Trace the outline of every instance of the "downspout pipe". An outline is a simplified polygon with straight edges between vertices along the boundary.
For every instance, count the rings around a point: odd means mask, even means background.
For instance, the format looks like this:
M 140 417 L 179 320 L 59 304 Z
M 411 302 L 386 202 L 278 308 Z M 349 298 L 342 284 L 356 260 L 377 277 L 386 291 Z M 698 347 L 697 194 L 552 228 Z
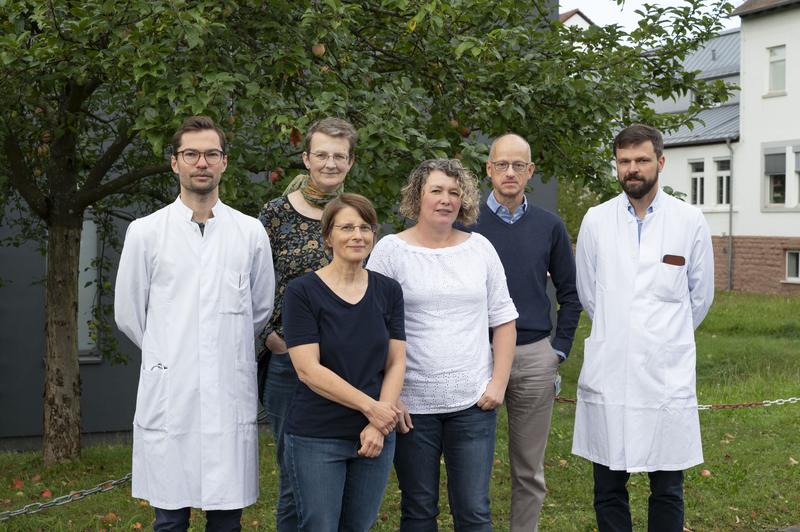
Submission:
M 728 217 L 728 234 L 727 257 L 728 263 L 727 290 L 732 292 L 733 286 L 733 237 L 732 233 L 733 225 L 733 207 L 734 163 L 733 159 L 734 153 L 731 142 L 731 138 L 729 136 L 726 140 L 726 145 L 730 154 L 730 181 L 728 189 L 729 200 Z

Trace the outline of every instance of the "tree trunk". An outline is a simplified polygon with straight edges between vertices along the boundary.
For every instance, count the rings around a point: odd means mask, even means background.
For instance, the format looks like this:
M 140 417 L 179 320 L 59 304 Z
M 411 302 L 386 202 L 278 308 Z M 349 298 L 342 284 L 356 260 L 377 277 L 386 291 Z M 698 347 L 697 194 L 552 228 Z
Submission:
M 80 379 L 77 338 L 78 281 L 81 228 L 80 217 L 77 224 L 48 226 L 46 301 L 46 344 L 43 422 L 43 459 L 46 467 L 55 463 L 80 458 L 81 419 L 80 398 Z

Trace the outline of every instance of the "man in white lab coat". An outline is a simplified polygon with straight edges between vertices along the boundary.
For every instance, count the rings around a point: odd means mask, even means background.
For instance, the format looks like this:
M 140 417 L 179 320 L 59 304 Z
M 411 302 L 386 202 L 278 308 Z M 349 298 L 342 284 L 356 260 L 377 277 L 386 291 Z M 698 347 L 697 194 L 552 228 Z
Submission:
M 703 462 L 695 383 L 695 332 L 712 303 L 714 291 L 713 253 L 709 229 L 700 210 L 659 190 L 658 176 L 665 163 L 662 135 L 655 128 L 636 124 L 621 131 L 613 141 L 618 178 L 624 193 L 587 211 L 579 233 L 576 252 L 577 286 L 581 302 L 592 321 L 591 337 L 586 338 L 582 370 L 579 377 L 573 453 L 594 462 L 594 502 L 599 532 L 632 530 L 626 485 L 630 472 L 648 472 L 650 480 L 648 531 L 682 531 L 684 518 L 683 489 L 683 470 Z
M 271 315 L 274 291 L 274 278 L 269 240 L 259 221 L 228 207 L 219 200 L 218 185 L 227 165 L 225 134 L 206 116 L 187 117 L 173 138 L 172 168 L 180 180 L 180 195 L 174 203 L 130 224 L 120 260 L 115 291 L 115 319 L 118 326 L 143 352 L 133 431 L 133 463 L 132 496 L 148 500 L 155 510 L 154 530 L 187 530 L 191 506 L 206 510 L 207 530 L 239 530 L 242 508 L 254 503 L 258 497 L 257 392 L 254 335 Z

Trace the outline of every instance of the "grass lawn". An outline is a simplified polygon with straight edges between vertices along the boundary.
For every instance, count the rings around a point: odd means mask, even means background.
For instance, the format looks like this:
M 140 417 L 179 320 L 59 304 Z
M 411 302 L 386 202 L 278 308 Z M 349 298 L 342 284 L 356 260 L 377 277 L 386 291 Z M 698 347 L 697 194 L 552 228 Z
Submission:
M 686 471 L 686 527 L 693 531 L 777 530 L 800 523 L 800 403 L 762 408 L 704 411 L 700 413 L 706 463 Z M 707 319 L 698 332 L 698 392 L 700 403 L 738 403 L 800 396 L 800 298 L 720 293 Z M 44 470 L 38 453 L 0 453 L 0 513 L 31 503 L 50 500 L 41 494 L 47 490 L 55 497 L 125 475 L 130 469 L 130 446 L 117 445 L 87 447 L 80 462 Z M 546 460 L 549 493 L 541 517 L 541 529 L 556 531 L 592 531 L 595 527 L 591 498 L 591 472 L 588 462 L 570 455 L 574 405 L 556 403 Z M 130 498 L 130 484 L 65 506 L 0 522 L 2 530 L 85 530 L 149 528 L 153 514 L 147 503 Z M 276 477 L 273 442 L 264 432 L 261 445 L 261 496 L 258 503 L 244 511 L 243 528 L 273 530 Z M 492 490 L 495 529 L 507 531 L 510 487 L 506 447 L 505 412 L 501 411 Z M 583 318 L 570 360 L 562 367 L 562 396 L 574 398 L 582 354 L 582 340 L 589 332 L 589 322 Z M 646 530 L 647 475 L 637 474 L 631 476 L 631 502 L 635 530 Z M 399 522 L 399 494 L 395 479 L 391 478 L 375 530 L 396 530 Z M 440 530 L 452 530 L 443 483 Z M 203 530 L 202 511 L 193 515 L 193 530 Z

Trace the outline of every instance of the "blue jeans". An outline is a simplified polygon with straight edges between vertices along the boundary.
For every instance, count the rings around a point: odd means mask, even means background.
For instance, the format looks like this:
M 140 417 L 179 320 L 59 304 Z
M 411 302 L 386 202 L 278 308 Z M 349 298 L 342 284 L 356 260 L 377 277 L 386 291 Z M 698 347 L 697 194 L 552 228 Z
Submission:
M 611 470 L 606 466 L 593 462 L 594 490 L 594 504 L 599 532 L 628 532 L 633 530 L 629 505 L 628 491 L 626 486 L 630 473 L 623 471 Z M 650 484 L 650 495 L 648 501 L 648 532 L 683 532 L 684 525 L 683 471 L 654 471 L 648 473 Z
M 297 515 L 292 488 L 284 458 L 284 426 L 290 404 L 293 397 L 299 381 L 288 354 L 272 354 L 270 361 L 264 392 L 263 403 L 273 435 L 276 449 L 276 461 L 279 471 L 279 493 L 276 508 L 276 531 L 281 532 L 295 532 L 297 528 Z
M 384 448 L 377 458 L 358 457 L 357 453 L 361 443 L 355 440 L 305 437 L 289 434 L 285 434 L 285 460 L 290 472 L 298 516 L 298 531 L 321 532 L 367 532 L 375 522 L 386 487 L 395 446 L 395 434 L 391 433 L 384 439 Z
M 398 434 L 394 463 L 401 492 L 401 531 L 425 532 L 437 530 L 440 469 L 440 457 L 444 455 L 449 503 L 456 531 L 492 531 L 489 491 L 494 454 L 496 426 L 496 414 L 495 410 L 483 411 L 477 405 L 464 410 L 446 414 L 412 414 L 414 429 L 406 434 Z
M 153 524 L 153 528 L 155 532 L 184 532 L 188 530 L 191 510 L 189 507 L 173 510 L 168 510 L 154 507 L 155 515 L 155 520 Z M 241 523 L 242 509 L 235 509 L 233 510 L 212 510 L 206 511 L 206 532 L 237 532 L 241 530 Z

